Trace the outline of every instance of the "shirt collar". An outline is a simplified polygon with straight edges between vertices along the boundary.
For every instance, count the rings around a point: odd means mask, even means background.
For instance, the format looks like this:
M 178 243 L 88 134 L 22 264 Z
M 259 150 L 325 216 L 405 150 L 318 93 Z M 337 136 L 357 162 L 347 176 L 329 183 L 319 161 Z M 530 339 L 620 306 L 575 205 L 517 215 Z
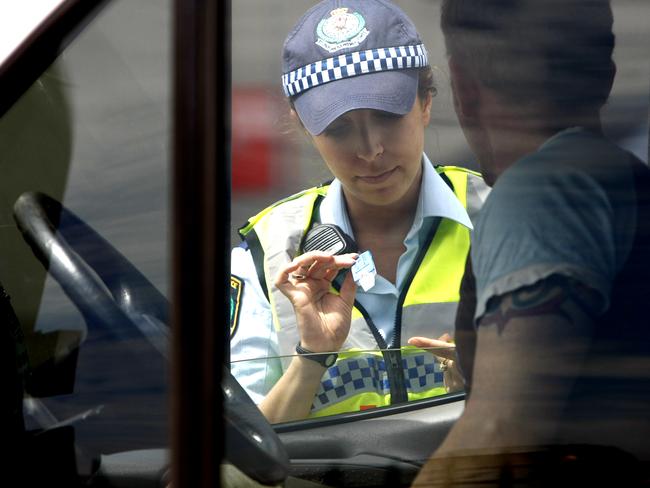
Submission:
M 443 217 L 457 222 L 471 230 L 473 227 L 466 210 L 461 203 L 452 190 L 434 168 L 427 156 L 423 153 L 423 161 L 424 167 L 423 174 L 422 187 L 426 191 L 420 193 L 420 199 L 422 203 L 422 217 Z
M 584 127 L 578 126 L 568 128 L 564 129 L 554 134 L 539 146 L 538 151 L 544 148 L 551 143 L 567 134 L 576 133 L 585 131 Z
M 434 168 L 427 156 L 423 154 L 422 162 L 423 168 L 422 187 L 426 191 L 420 191 L 417 209 L 414 217 L 413 228 L 420 228 L 425 217 L 444 217 L 455 221 L 468 228 L 473 229 L 470 219 L 465 209 L 453 192 Z M 336 224 L 349 235 L 354 236 L 346 209 L 341 182 L 335 178 L 329 188 L 327 193 L 320 206 L 320 219 L 322 223 Z

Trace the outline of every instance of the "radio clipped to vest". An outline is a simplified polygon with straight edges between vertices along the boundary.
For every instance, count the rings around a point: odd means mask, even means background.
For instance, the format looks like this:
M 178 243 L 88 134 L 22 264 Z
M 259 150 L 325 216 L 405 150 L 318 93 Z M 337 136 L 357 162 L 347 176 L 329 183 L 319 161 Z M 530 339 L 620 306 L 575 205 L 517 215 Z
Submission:
M 355 241 L 341 229 L 337 225 L 331 224 L 320 224 L 315 226 L 307 232 L 303 244 L 303 252 L 317 251 L 316 250 L 325 252 L 332 255 L 339 255 L 358 252 L 358 247 Z
M 339 255 L 358 252 L 358 247 L 353 238 L 348 235 L 339 227 L 333 224 L 320 224 L 315 226 L 306 234 L 303 246 L 303 252 L 317 251 L 322 251 L 332 255 Z M 371 252 L 367 250 L 361 253 L 356 263 L 352 266 L 351 270 L 355 283 L 366 291 L 372 288 L 375 284 L 376 270 Z

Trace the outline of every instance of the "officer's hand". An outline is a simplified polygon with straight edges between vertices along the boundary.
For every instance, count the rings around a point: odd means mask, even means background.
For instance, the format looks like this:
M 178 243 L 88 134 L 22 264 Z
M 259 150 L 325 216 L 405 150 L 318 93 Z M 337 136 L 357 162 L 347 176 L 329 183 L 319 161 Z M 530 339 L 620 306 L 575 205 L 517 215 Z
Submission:
M 449 334 L 445 333 L 437 339 L 433 339 L 424 337 L 413 337 L 408 340 L 408 344 L 424 349 L 426 349 L 433 354 L 441 358 L 456 361 L 456 354 L 455 345 L 452 340 L 452 338 Z
M 437 339 L 433 339 L 422 337 L 413 337 L 408 340 L 408 344 L 427 350 L 436 356 L 440 360 L 441 368 L 444 372 L 444 382 L 447 392 L 454 392 L 464 389 L 464 380 L 459 368 L 455 346 L 450 335 L 446 333 Z
M 281 271 L 276 280 L 275 285 L 291 301 L 297 317 L 301 346 L 315 352 L 338 351 L 348 335 L 356 289 L 351 273 L 348 273 L 342 285 L 339 296 L 331 291 L 331 283 L 340 270 L 350 268 L 358 257 L 356 253 L 334 256 L 318 251 L 313 251 L 297 257 Z

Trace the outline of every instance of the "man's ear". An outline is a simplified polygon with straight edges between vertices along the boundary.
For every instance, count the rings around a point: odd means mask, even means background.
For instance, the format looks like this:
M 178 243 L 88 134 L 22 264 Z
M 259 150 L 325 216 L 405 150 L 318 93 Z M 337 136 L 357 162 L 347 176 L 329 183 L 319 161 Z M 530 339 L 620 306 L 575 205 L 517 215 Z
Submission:
M 452 56 L 449 60 L 450 75 L 455 108 L 458 116 L 467 119 L 472 119 L 477 116 L 480 99 L 480 91 L 478 81 L 469 71 Z

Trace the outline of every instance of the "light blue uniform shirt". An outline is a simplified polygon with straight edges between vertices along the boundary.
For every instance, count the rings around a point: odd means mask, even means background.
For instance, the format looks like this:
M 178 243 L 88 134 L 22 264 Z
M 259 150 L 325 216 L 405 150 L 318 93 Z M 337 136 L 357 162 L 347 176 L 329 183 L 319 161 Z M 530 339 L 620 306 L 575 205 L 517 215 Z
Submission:
M 231 370 L 233 374 L 255 402 L 259 403 L 283 373 L 279 359 L 266 360 L 265 358 L 277 358 L 279 351 L 277 336 L 273 324 L 270 306 L 260 286 L 251 254 L 248 250 L 239 247 L 232 250 L 231 273 L 241 279 L 244 283 L 238 327 L 231 341 Z M 423 153 L 423 174 L 420 194 L 413 224 L 404 241 L 406 250 L 397 263 L 396 285 L 378 275 L 374 287 L 365 292 L 359 287 L 356 298 L 366 310 L 389 345 L 393 338 L 397 304 L 400 292 L 416 257 L 421 243 L 425 240 L 435 217 L 446 217 L 472 229 L 472 224 L 466 211 L 453 192 L 435 170 L 427 157 Z M 343 195 L 341 183 L 335 179 L 330 186 L 327 194 L 320 206 L 320 219 L 322 223 L 336 224 L 349 235 L 354 238 Z M 449 330 L 453 330 L 453 324 L 448 324 Z
M 472 230 L 472 225 L 466 211 L 453 192 L 436 171 L 427 157 L 423 155 L 423 170 L 422 187 L 427 191 L 421 191 L 413 223 L 404 241 L 406 251 L 399 257 L 395 284 L 378 274 L 374 287 L 367 291 L 357 287 L 356 299 L 368 312 L 379 331 L 389 345 L 393 342 L 398 299 L 421 244 L 425 240 L 436 217 L 444 217 L 458 222 Z M 327 195 L 320 205 L 320 217 L 322 223 L 336 224 L 346 233 L 354 238 L 353 230 L 348 217 L 341 184 L 338 180 L 333 180 Z

